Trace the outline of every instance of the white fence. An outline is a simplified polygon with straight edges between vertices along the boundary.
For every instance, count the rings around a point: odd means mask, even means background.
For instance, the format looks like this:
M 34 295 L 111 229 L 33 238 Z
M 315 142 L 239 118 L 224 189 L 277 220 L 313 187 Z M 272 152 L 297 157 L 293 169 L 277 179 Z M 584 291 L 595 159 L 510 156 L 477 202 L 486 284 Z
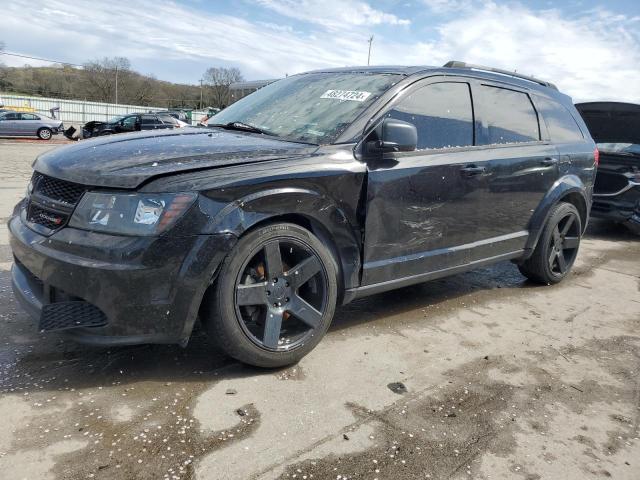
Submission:
M 47 116 L 51 116 L 50 109 L 57 107 L 56 117 L 67 124 L 76 124 L 81 125 L 90 121 L 105 121 L 115 116 L 139 112 L 161 111 L 167 108 L 104 103 L 41 97 L 24 96 L 0 93 L 0 104 L 6 108 L 17 107 L 29 107 L 35 109 L 37 113 Z M 196 125 L 206 113 L 205 111 L 192 111 L 192 124 Z

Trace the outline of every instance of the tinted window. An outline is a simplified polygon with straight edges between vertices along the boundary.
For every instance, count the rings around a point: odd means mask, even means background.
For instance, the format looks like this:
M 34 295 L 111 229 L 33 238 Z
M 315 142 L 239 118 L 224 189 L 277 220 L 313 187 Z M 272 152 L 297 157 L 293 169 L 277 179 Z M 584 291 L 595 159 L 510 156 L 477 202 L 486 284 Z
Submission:
M 478 144 L 494 144 L 517 143 L 535 141 L 540 140 L 539 126 L 536 112 L 527 94 L 506 89 L 482 85 L 480 89 L 480 103 L 482 110 L 483 129 Z
M 418 149 L 443 148 L 473 145 L 473 118 L 469 85 L 465 83 L 438 83 L 423 87 L 412 93 L 402 100 L 388 113 L 390 117 L 409 122 L 415 125 L 418 131 Z
M 21 115 L 21 119 L 24 120 L 39 120 L 39 117 L 35 116 L 37 115 L 26 113 L 22 113 Z
M 122 120 L 122 124 L 125 126 L 132 127 L 139 121 L 137 116 L 129 116 L 131 117 L 126 117 Z
M 550 137 L 552 141 L 557 143 L 582 141 L 584 137 L 574 118 L 565 106 L 553 100 L 541 97 L 536 97 L 536 104 L 539 106 L 540 112 L 549 130 Z
M 177 120 L 173 117 L 168 115 L 163 115 L 158 117 L 162 123 L 168 124 L 175 125 L 177 124 Z
M 8 113 L 1 117 L 5 120 L 16 120 L 20 117 L 18 113 Z
M 161 124 L 155 115 L 142 115 L 142 123 L 145 124 L 149 125 L 150 124 L 154 125 L 157 124 Z

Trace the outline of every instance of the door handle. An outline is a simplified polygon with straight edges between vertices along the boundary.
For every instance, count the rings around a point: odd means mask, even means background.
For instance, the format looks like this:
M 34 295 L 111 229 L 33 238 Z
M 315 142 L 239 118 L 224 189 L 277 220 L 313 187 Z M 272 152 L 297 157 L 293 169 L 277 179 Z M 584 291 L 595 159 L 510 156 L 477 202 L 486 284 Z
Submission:
M 555 165 L 559 163 L 559 159 L 555 157 L 545 157 L 541 162 L 542 165 L 547 166 L 551 166 Z
M 484 174 L 486 171 L 486 167 L 473 165 L 469 165 L 460 169 L 460 172 L 465 176 L 472 176 Z

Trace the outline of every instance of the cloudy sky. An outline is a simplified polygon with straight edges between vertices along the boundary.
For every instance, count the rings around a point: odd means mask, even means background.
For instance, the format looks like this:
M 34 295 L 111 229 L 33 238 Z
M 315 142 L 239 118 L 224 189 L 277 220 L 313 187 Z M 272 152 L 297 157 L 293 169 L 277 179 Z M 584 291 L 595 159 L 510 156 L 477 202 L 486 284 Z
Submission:
M 81 64 L 87 60 L 108 56 L 127 56 L 136 70 L 167 80 L 196 84 L 207 67 L 214 66 L 237 66 L 247 79 L 275 78 L 307 70 L 325 67 L 366 64 L 369 35 L 374 35 L 371 64 L 440 65 L 451 59 L 496 66 L 538 76 L 556 83 L 576 100 L 613 99 L 640 102 L 640 2 L 636 0 L 605 1 L 583 0 L 505 2 L 494 0 L 265 0 L 206 1 L 130 0 L 56 2 L 32 0 L 3 2 L 0 41 L 5 43 L 5 51 Z M 10 65 L 22 65 L 26 60 L 2 55 L 0 61 Z

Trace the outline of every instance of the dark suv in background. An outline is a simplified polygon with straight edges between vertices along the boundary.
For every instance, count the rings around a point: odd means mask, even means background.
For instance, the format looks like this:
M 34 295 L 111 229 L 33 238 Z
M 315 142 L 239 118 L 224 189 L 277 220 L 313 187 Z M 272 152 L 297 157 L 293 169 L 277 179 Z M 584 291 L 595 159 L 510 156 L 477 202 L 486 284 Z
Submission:
M 640 235 L 640 105 L 620 102 L 589 102 L 576 105 L 600 151 L 600 160 L 594 188 L 592 216 L 614 221 L 624 225 L 636 234 Z
M 143 132 L 116 139 L 100 138 L 48 152 L 37 158 L 26 198 L 17 205 L 8 225 L 15 261 L 12 271 L 15 296 L 39 321 L 40 330 L 65 330 L 75 339 L 96 344 L 187 343 L 198 316 L 214 342 L 233 357 L 254 365 L 274 367 L 297 361 L 317 345 L 330 325 L 336 306 L 357 298 L 507 260 L 515 262 L 522 273 L 535 282 L 550 284 L 563 280 L 574 262 L 589 214 L 597 156 L 594 143 L 571 101 L 550 83 L 504 71 L 452 62 L 442 67 L 359 67 L 310 72 L 279 80 L 238 101 L 210 119 L 209 127 Z
M 165 112 L 159 114 L 153 113 L 137 113 L 119 116 L 113 118 L 107 122 L 96 121 L 88 122 L 83 126 L 82 133 L 84 138 L 145 130 L 172 129 L 180 126 L 177 119 Z

